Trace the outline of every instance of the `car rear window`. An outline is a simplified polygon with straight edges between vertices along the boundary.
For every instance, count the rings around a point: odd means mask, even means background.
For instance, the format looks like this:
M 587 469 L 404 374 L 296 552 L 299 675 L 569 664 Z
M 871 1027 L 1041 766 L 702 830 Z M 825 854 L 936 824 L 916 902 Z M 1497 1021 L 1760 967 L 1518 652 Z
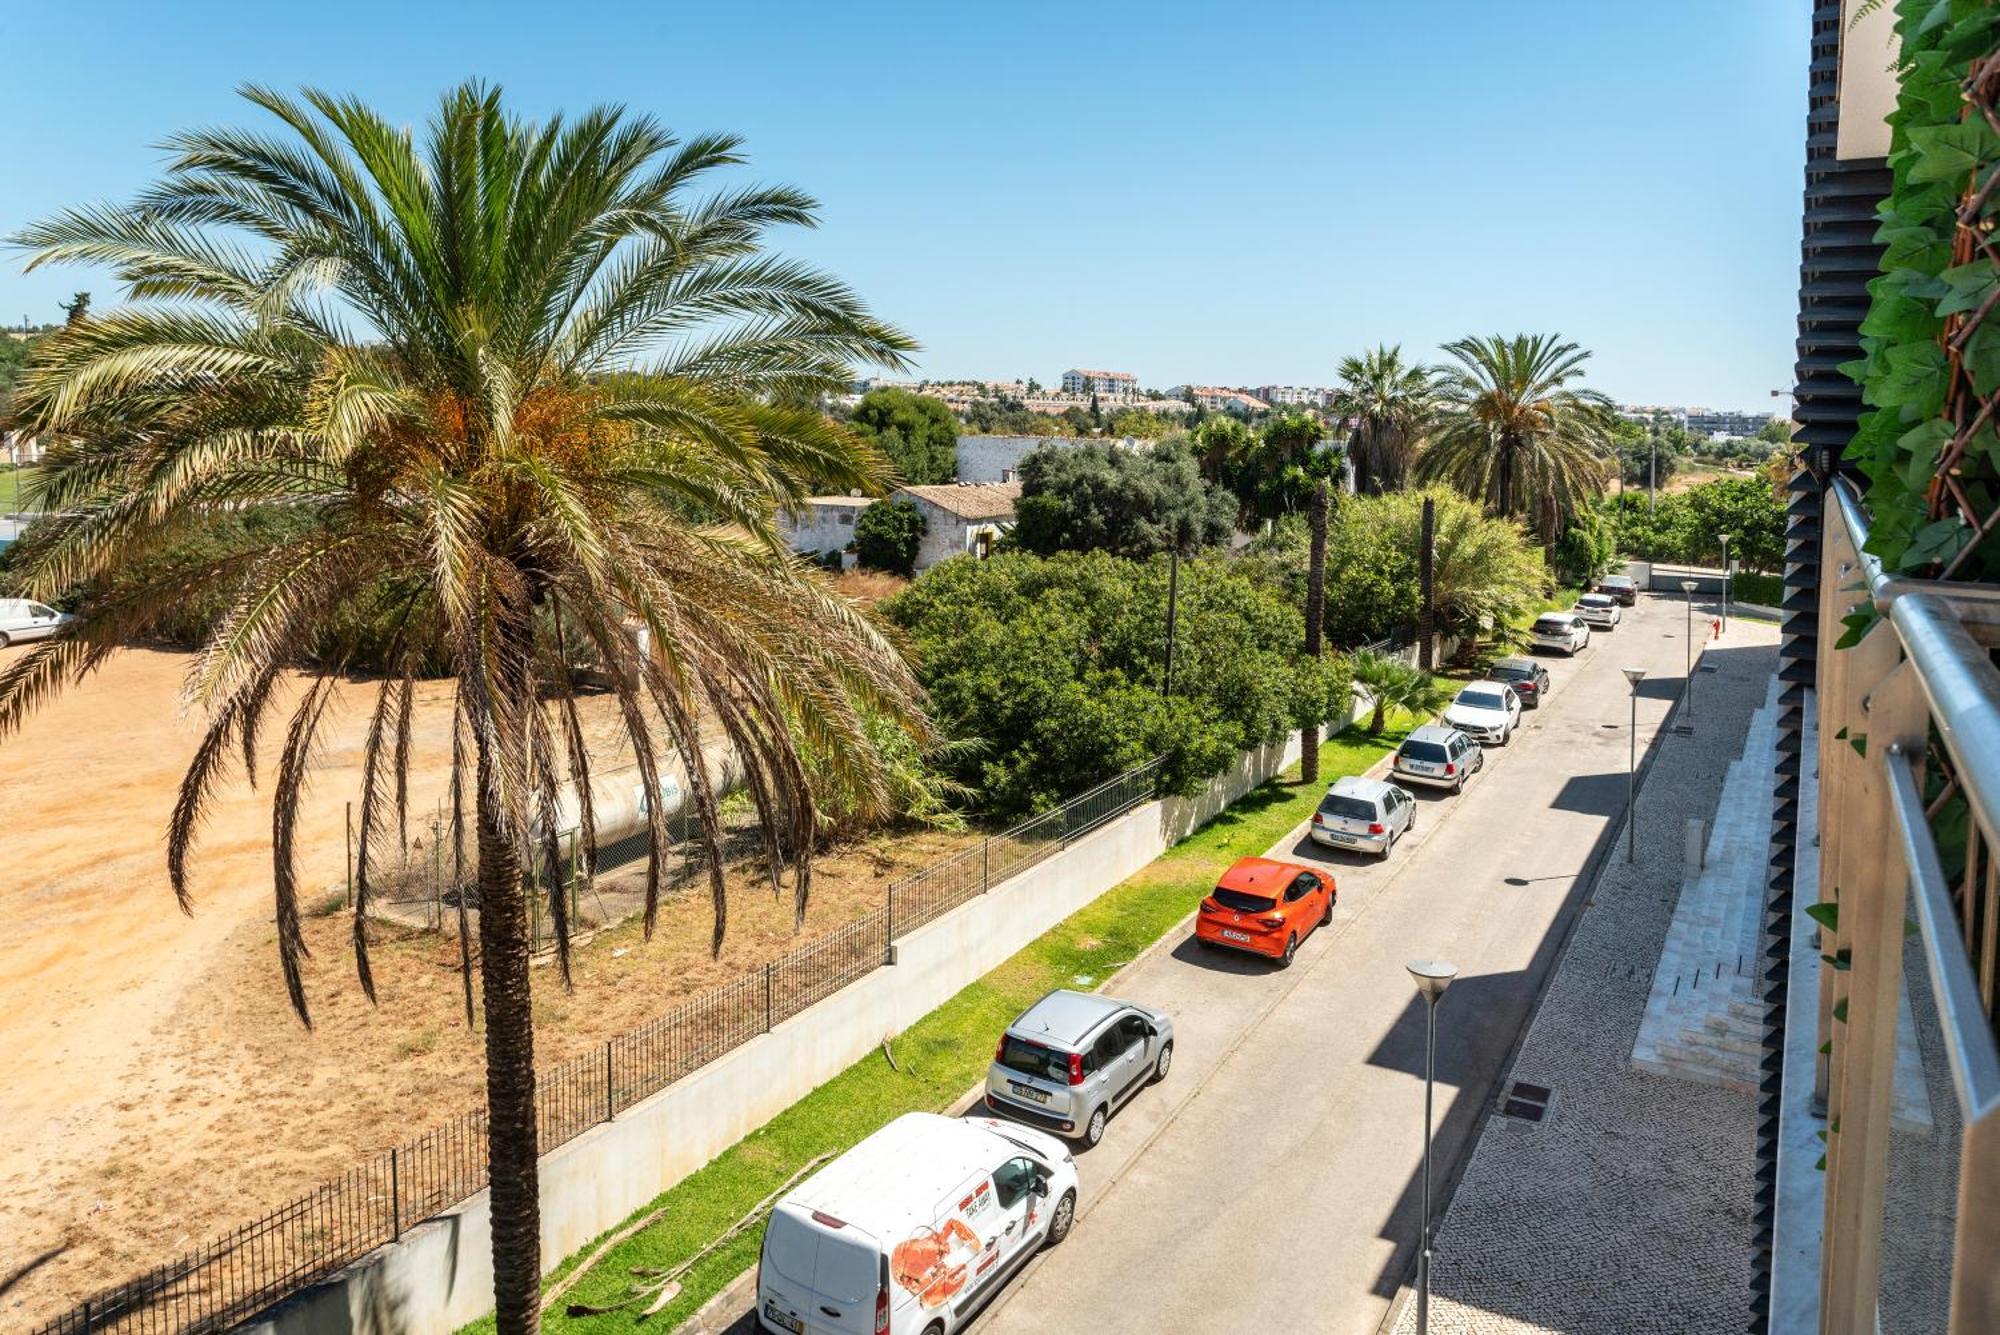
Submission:
M 1378 816 L 1375 806 L 1364 800 L 1344 795 L 1327 795 L 1318 807 L 1321 813 L 1350 819 L 1373 820 Z
M 1579 606 L 1602 608 L 1610 606 L 1612 602 L 1609 596 L 1600 594 L 1585 595 L 1579 599 Z
M 1004 1068 L 1028 1075 L 1060 1082 L 1067 1081 L 1068 1059 L 1066 1054 L 1013 1036 L 1008 1034 L 1003 1043 L 999 1062 Z
M 1400 748 L 1400 754 L 1408 759 L 1425 762 L 1443 762 L 1449 758 L 1443 746 L 1433 742 L 1410 740 L 1404 742 Z
M 1276 901 L 1271 898 L 1233 890 L 1218 888 L 1213 893 L 1213 897 L 1218 904 L 1238 912 L 1259 913 L 1268 911 L 1276 907 Z
M 1499 710 L 1506 708 L 1503 699 L 1497 694 L 1481 692 L 1466 691 L 1461 693 L 1455 702 L 1469 708 Z
M 1566 617 L 1557 616 L 1539 618 L 1535 624 L 1535 631 L 1554 634 L 1567 632 L 1571 627 L 1570 620 Z

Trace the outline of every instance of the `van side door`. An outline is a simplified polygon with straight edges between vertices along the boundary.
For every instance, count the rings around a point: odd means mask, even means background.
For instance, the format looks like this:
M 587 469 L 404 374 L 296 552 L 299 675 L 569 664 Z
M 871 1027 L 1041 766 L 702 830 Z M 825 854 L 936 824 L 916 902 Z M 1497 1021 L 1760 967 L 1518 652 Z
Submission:
M 1025 1252 L 1031 1252 L 1041 1233 L 1046 1231 L 1046 1202 L 1036 1193 L 1039 1171 L 1034 1161 L 1025 1156 L 1015 1156 L 993 1170 L 992 1181 L 1000 1231 L 998 1263 L 981 1281 L 997 1278 L 999 1274 L 1012 1270 Z

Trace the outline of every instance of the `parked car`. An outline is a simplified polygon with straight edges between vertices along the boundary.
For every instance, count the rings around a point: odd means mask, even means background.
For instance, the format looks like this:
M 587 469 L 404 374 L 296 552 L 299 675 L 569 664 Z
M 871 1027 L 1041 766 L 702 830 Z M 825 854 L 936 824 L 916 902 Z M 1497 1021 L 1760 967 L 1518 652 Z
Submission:
M 1589 643 L 1590 633 L 1588 625 L 1581 617 L 1569 612 L 1556 612 L 1540 615 L 1530 629 L 1530 642 L 1532 648 L 1559 651 L 1570 657 Z
M 1249 856 L 1236 862 L 1219 880 L 1216 889 L 1203 899 L 1196 917 L 1196 939 L 1200 945 L 1230 948 L 1272 958 L 1289 967 L 1300 943 L 1318 927 L 1330 921 L 1337 898 L 1337 886 L 1333 875 L 1296 864 Z
M 1513 688 L 1525 709 L 1537 709 L 1551 688 L 1550 676 L 1545 667 L 1531 658 L 1513 657 L 1495 661 L 1485 675 L 1490 679 L 1504 682 Z
M 1335 847 L 1373 852 L 1385 858 L 1398 838 L 1414 826 L 1415 801 L 1407 791 L 1384 781 L 1357 777 L 1345 777 L 1333 783 L 1319 805 L 1308 828 L 1313 841 Z
M 764 1233 L 757 1270 L 757 1318 L 766 1335 L 944 1335 L 959 1330 L 1041 1247 L 1061 1243 L 1074 1222 L 1079 1175 L 1062 1142 L 1039 1131 L 989 1119 L 957 1119 L 929 1113 L 908 1113 L 875 1132 L 791 1191 L 772 1209 Z
M 1583 594 L 1571 610 L 1593 627 L 1614 628 L 1619 624 L 1622 615 L 1616 599 L 1607 594 Z
M 48 637 L 77 619 L 73 614 L 62 613 L 42 603 L 24 599 L 0 599 L 0 647 Z
M 1481 680 L 1463 687 L 1442 715 L 1444 723 L 1467 734 L 1482 744 L 1506 745 L 1520 720 L 1522 708 L 1519 696 L 1505 682 Z
M 1483 768 L 1483 750 L 1473 739 L 1457 729 L 1429 723 L 1412 730 L 1399 747 L 1392 763 L 1392 771 L 1400 781 L 1448 788 L 1455 792 L 1460 791 L 1469 777 Z
M 987 1077 L 985 1103 L 990 1110 L 1095 1145 L 1101 1140 L 1108 1117 L 1148 1083 L 1166 1077 L 1173 1058 L 1173 1023 L 1167 1016 L 1130 1002 L 1089 993 L 1058 989 L 1043 997 L 1009 1025 L 1000 1039 Z
M 1595 582 L 1595 592 L 1612 597 L 1622 606 L 1629 607 L 1636 605 L 1639 590 L 1636 581 L 1629 576 L 1619 575 L 1605 575 Z

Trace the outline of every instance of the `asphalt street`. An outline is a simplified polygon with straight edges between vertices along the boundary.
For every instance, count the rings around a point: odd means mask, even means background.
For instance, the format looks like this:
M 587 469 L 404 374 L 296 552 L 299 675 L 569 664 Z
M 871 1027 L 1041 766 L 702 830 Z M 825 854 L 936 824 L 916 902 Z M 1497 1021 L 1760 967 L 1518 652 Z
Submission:
M 1458 796 L 1418 788 L 1417 824 L 1385 861 L 1319 847 L 1296 828 L 1270 854 L 1334 867 L 1340 892 L 1334 920 L 1305 942 L 1292 968 L 1197 948 L 1188 924 L 1163 948 L 1134 963 L 1109 991 L 1173 1014 L 1178 1032 L 1173 1074 L 1126 1105 L 1095 1149 L 1077 1154 L 1084 1195 L 1071 1238 L 1038 1258 L 971 1326 L 983 1335 L 1246 1330 L 1366 1335 L 1379 1327 L 1412 1264 L 1420 1210 L 1425 1013 L 1404 967 L 1409 959 L 1447 957 L 1460 970 L 1438 1013 L 1437 1210 L 1577 911 L 1593 856 L 1619 856 L 1634 695 L 1620 668 L 1646 667 L 1636 700 L 1640 764 L 1680 691 L 1687 648 L 1682 604 L 1644 596 L 1615 631 L 1600 630 L 1576 658 L 1545 657 L 1553 688 L 1506 748 L 1489 749 L 1484 769 Z M 752 1292 L 714 1305 L 696 1329 L 747 1331 Z

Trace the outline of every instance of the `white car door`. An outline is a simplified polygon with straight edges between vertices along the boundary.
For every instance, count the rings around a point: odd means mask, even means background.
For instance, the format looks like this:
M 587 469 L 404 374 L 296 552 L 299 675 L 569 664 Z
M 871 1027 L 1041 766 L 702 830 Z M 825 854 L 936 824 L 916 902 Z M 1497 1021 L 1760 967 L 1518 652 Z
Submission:
M 1005 1273 L 1013 1270 L 1025 1251 L 1031 1251 L 1036 1240 L 1046 1227 L 1041 1199 L 1033 1193 L 1038 1174 L 1034 1161 L 1026 1156 L 1015 1156 L 994 1170 L 992 1178 L 999 1231 L 997 1265 L 979 1279 L 983 1285 L 997 1283 Z
M 28 617 L 27 624 L 19 631 L 14 633 L 14 639 L 40 639 L 53 635 L 58 623 L 59 617 L 55 610 L 39 603 L 31 603 L 27 605 Z

